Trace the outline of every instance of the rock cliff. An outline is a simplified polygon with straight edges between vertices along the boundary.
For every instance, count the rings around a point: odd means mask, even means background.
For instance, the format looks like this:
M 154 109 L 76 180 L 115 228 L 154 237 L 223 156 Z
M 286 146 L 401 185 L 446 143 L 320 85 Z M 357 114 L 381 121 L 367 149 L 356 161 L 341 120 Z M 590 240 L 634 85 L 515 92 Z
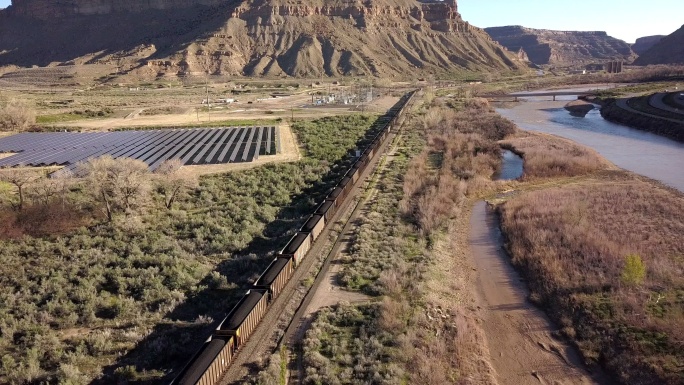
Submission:
M 684 64 L 684 25 L 680 29 L 665 37 L 660 40 L 647 51 L 642 54 L 635 62 L 636 65 L 663 64 Z
M 596 31 L 583 32 L 579 31 L 558 31 L 527 28 L 519 26 L 498 27 L 486 28 L 485 30 L 493 39 L 512 51 L 525 50 L 531 62 L 540 65 L 550 65 L 563 67 L 568 66 L 577 66 L 609 60 L 620 60 L 631 61 L 636 57 L 629 44 L 621 40 L 608 36 L 606 32 Z
M 14 0 L 13 5 L 4 12 L 6 23 L 0 24 L 0 65 L 14 64 L 25 66 L 55 63 L 98 64 L 115 64 L 124 71 L 156 76 L 209 73 L 236 76 L 319 76 L 362 75 L 412 77 L 418 73 L 435 74 L 458 71 L 514 70 L 524 67 L 523 60 L 508 52 L 480 29 L 464 21 L 458 11 L 456 2 L 421 2 L 410 0 L 138 0 L 124 2 L 109 0 Z
M 638 55 L 642 55 L 662 39 L 665 35 L 653 35 L 655 36 L 650 36 L 638 38 L 632 46 L 632 50 Z

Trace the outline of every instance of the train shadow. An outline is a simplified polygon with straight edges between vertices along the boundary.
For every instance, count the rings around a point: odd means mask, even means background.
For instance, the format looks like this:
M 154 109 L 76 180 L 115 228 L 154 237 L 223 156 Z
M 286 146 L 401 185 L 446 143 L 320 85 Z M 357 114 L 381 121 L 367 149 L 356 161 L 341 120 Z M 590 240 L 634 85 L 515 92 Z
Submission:
M 275 220 L 267 224 L 262 236 L 256 237 L 244 248 L 222 262 L 199 283 L 206 288 L 198 294 L 187 299 L 164 317 L 144 339 L 137 343 L 136 347 L 104 369 L 102 377 L 91 382 L 90 385 L 119 384 L 159 384 L 169 382 L 182 366 L 186 364 L 250 286 L 266 268 L 279 250 L 283 248 L 292 236 L 303 224 L 316 207 L 334 187 L 354 161 L 354 157 L 350 155 L 330 167 L 329 171 L 320 180 L 293 197 L 290 204 L 279 211 Z M 359 148 L 369 143 L 374 131 L 381 126 L 382 115 L 374 122 L 372 127 L 363 138 L 356 143 Z M 216 273 L 225 278 L 224 284 L 216 284 Z

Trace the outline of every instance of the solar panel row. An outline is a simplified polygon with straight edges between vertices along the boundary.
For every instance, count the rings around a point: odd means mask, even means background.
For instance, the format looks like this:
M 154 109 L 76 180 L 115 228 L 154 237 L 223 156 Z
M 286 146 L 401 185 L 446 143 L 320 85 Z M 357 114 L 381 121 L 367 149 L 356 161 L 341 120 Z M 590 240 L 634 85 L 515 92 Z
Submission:
M 130 158 L 142 160 L 154 171 L 164 160 L 178 158 L 185 165 L 219 164 L 233 162 L 250 162 L 262 155 L 275 154 L 275 127 L 232 127 L 213 129 L 187 129 L 113 132 L 99 133 L 22 133 L 0 139 L 0 152 L 17 152 L 17 154 L 0 160 L 0 167 L 21 165 L 36 166 L 63 165 L 73 170 L 79 162 L 105 155 L 110 155 L 115 158 Z

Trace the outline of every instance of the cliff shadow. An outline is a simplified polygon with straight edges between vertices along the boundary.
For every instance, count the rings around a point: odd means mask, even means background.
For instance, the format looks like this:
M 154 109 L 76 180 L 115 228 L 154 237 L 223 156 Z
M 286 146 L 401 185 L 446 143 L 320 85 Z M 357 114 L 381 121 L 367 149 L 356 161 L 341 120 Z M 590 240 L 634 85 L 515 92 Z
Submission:
M 45 21 L 14 16 L 10 13 L 3 15 L 0 24 L 0 65 L 16 65 L 21 67 L 46 66 L 55 62 L 68 62 L 77 58 L 92 55 L 88 62 L 94 62 L 103 57 L 120 52 L 134 52 L 139 46 L 153 44 L 156 48 L 156 52 L 143 60 L 152 60 L 162 58 L 184 49 L 193 42 L 210 37 L 223 27 L 241 1 L 228 1 L 220 7 L 195 6 L 191 8 L 170 10 L 152 10 L 134 13 L 114 13 L 105 15 L 75 16 Z

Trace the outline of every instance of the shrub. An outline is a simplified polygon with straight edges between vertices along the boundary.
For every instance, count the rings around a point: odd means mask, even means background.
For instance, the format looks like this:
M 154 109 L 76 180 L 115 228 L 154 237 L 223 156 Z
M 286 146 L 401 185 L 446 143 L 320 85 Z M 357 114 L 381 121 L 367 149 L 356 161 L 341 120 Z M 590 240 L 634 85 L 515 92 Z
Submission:
M 622 282 L 628 285 L 635 286 L 641 285 L 645 279 L 646 273 L 646 267 L 640 256 L 636 254 L 632 254 L 625 257 L 625 265 L 622 271 L 621 278 Z
M 26 102 L 15 100 L 11 100 L 8 104 L 0 109 L 0 129 L 12 131 L 20 131 L 27 130 L 36 123 L 36 115 L 32 108 L 30 108 Z

